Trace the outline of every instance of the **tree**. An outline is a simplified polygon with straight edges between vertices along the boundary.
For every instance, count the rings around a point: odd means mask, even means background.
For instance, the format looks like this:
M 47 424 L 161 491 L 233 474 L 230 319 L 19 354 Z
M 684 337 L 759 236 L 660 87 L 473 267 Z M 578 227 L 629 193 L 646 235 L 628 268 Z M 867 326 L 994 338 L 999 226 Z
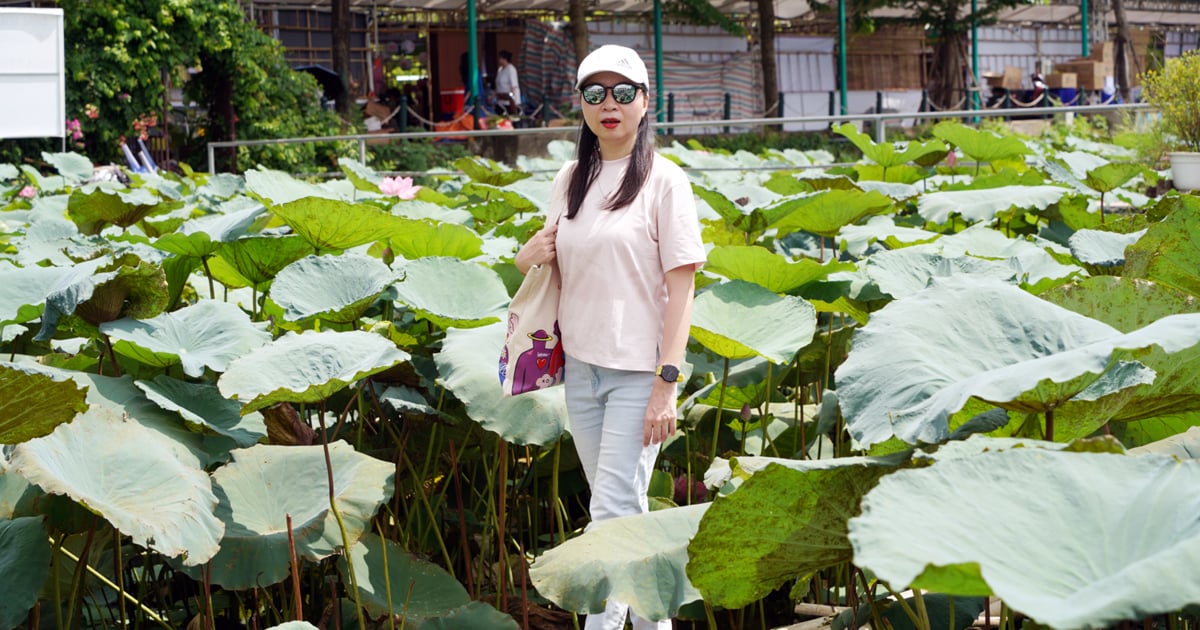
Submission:
M 581 62 L 590 51 L 590 46 L 588 30 L 586 24 L 586 0 L 569 0 L 568 11 L 569 23 L 570 23 L 576 58 L 576 63 Z
M 337 109 L 342 116 L 349 119 L 351 115 L 351 96 L 348 89 L 348 79 L 351 75 L 350 52 L 350 39 L 351 23 L 350 0 L 332 0 L 331 11 L 332 55 L 333 70 L 340 79 L 338 92 L 335 97 Z
M 779 106 L 775 114 L 779 118 L 784 115 L 779 98 L 776 63 L 775 28 L 775 19 L 774 0 L 757 0 L 759 19 L 760 60 L 762 73 L 765 115 L 769 115 L 774 107 Z

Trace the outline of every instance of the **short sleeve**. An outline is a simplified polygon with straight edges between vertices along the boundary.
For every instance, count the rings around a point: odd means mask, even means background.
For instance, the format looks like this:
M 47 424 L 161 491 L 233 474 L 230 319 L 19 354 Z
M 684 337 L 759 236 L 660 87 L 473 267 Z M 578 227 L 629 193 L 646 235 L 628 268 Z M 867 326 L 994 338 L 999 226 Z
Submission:
M 706 252 L 701 235 L 694 194 L 686 175 L 675 165 L 666 160 L 661 160 L 669 165 L 668 170 L 672 171 L 662 184 L 664 189 L 657 208 L 657 230 L 660 263 L 664 272 L 683 265 L 702 265 L 706 260 Z

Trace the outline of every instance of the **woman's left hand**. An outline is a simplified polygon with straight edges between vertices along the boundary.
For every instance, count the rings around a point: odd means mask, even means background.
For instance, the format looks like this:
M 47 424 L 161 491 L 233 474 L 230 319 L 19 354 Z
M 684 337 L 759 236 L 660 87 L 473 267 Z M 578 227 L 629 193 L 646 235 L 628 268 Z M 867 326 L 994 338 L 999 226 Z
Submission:
M 644 430 L 643 445 L 647 446 L 663 442 L 676 431 L 677 413 L 676 409 L 677 395 L 676 384 L 667 382 L 654 375 L 654 384 L 644 416 Z

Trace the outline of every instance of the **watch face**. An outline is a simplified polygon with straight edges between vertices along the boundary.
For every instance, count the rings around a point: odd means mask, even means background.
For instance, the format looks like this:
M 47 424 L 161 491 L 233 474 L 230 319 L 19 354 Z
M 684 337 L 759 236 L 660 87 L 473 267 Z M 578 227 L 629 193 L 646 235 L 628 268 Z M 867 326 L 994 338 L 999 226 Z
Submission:
M 661 368 L 661 377 L 668 382 L 676 382 L 679 375 L 679 370 L 675 366 L 669 365 L 663 365 Z

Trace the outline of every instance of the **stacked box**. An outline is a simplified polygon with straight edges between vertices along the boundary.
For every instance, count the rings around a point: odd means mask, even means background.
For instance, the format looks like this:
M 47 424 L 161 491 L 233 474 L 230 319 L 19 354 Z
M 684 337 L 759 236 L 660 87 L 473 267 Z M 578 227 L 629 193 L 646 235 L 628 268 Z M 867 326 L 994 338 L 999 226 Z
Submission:
M 1077 76 L 1074 72 L 1056 72 L 1046 75 L 1045 80 L 1047 87 L 1054 88 L 1074 88 L 1078 87 Z
M 1086 90 L 1099 90 L 1103 88 L 1105 83 L 1105 78 L 1112 75 L 1105 73 L 1104 64 L 1095 60 L 1084 59 L 1055 64 L 1055 72 L 1062 74 L 1071 73 L 1075 74 L 1077 87 Z
M 984 73 L 983 77 L 988 86 L 994 88 L 1001 88 L 1012 91 L 1022 89 L 1022 70 L 1014 66 L 1006 66 L 1003 73 Z

